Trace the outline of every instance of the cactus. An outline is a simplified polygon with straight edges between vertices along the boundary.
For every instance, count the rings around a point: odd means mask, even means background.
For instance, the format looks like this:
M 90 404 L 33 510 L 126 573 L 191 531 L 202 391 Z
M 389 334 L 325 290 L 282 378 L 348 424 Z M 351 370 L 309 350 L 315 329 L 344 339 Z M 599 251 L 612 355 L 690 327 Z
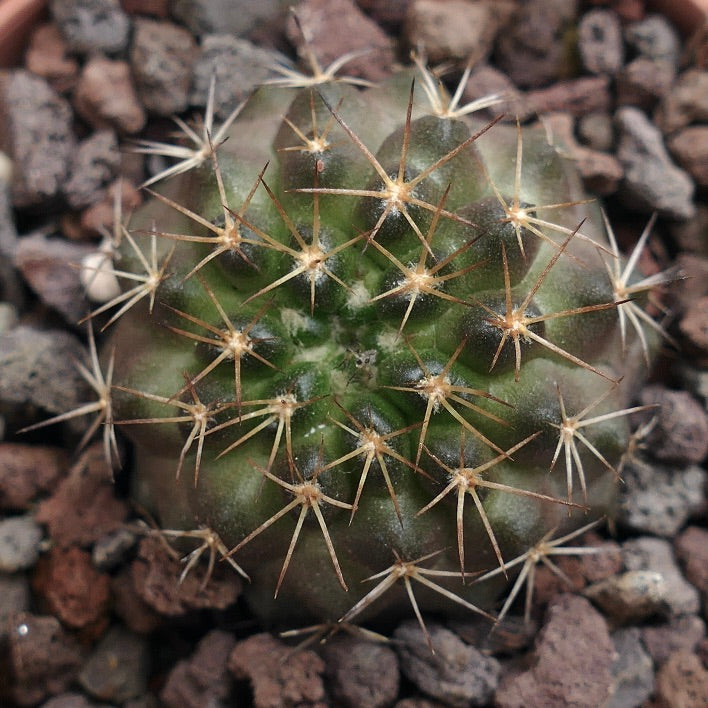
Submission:
M 218 128 L 213 123 L 213 85 L 204 125 L 184 128 L 192 146 L 144 143 L 137 149 L 178 158 L 172 166 L 148 182 L 149 200 L 128 223 L 116 222 L 117 250 L 111 272 L 124 290 L 88 316 L 111 330 L 101 364 L 94 353 L 85 374 L 102 399 L 84 412 L 98 412 L 108 456 L 115 458 L 114 423 L 134 444 L 134 492 L 171 536 L 197 539 L 187 572 L 205 549 L 249 580 L 243 589 L 254 612 L 269 623 L 349 622 L 421 611 L 489 613 L 506 582 L 551 538 L 571 538 L 591 521 L 614 512 L 618 482 L 617 467 L 629 439 L 627 400 L 646 367 L 661 329 L 643 310 L 642 296 L 665 278 L 635 275 L 636 257 L 624 267 L 597 204 L 586 198 L 575 171 L 541 128 L 480 121 L 473 113 L 494 99 L 462 107 L 420 63 L 416 72 L 402 72 L 381 86 L 361 89 L 320 70 L 313 80 L 293 73 L 259 90 Z

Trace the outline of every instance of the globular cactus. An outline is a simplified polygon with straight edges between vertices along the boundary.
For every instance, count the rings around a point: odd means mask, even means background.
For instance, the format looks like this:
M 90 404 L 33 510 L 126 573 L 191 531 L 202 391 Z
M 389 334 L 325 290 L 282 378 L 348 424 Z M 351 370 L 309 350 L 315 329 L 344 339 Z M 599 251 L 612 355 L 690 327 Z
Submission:
M 422 66 L 365 91 L 323 73 L 311 81 L 292 75 L 279 85 L 262 87 L 217 130 L 210 107 L 204 124 L 189 133 L 194 145 L 172 148 L 148 142 L 140 149 L 177 156 L 176 164 L 150 183 L 157 190 L 128 224 L 117 229 L 121 242 L 112 271 L 123 284 L 123 294 L 93 312 L 111 326 L 96 390 L 111 390 L 100 420 L 117 424 L 133 443 L 134 493 L 170 533 L 200 538 L 245 577 L 245 595 L 258 616 L 293 626 L 305 621 L 342 622 L 421 611 L 486 613 L 533 545 L 613 513 L 618 487 L 617 465 L 628 443 L 628 398 L 645 370 L 639 344 L 648 359 L 659 329 L 636 298 L 663 279 L 640 279 L 633 261 L 625 268 L 596 204 L 585 197 L 575 170 L 542 128 L 482 121 L 446 93 Z

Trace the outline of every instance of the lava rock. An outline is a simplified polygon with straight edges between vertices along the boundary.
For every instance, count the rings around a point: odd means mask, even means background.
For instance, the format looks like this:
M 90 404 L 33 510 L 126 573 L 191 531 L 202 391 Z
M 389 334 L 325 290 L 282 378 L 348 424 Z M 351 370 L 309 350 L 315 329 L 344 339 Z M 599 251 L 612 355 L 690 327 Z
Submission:
M 545 624 L 538 635 L 531 668 L 520 673 L 511 674 L 503 680 L 495 696 L 495 704 L 501 708 L 561 708 L 568 705 L 587 706 L 603 705 L 610 696 L 613 684 L 612 668 L 615 652 L 604 618 L 584 598 L 567 594 L 558 597 L 549 608 Z
M 687 578 L 704 596 L 708 601 L 708 531 L 698 526 L 690 526 L 675 540 L 675 549 L 684 569 Z
M 658 109 L 656 117 L 656 121 L 664 133 L 670 133 L 693 122 L 708 121 L 708 70 L 703 70 L 692 68 L 681 74 L 673 87 L 665 97 Z
M 63 188 L 70 206 L 74 209 L 81 209 L 100 200 L 107 186 L 116 175 L 120 166 L 120 155 L 117 138 L 113 130 L 99 130 L 84 140 L 80 142 L 73 157 L 68 181 Z
M 704 125 L 688 126 L 670 137 L 667 143 L 670 151 L 679 165 L 687 171 L 693 178 L 698 186 L 703 187 L 708 186 L 708 126 Z
M 146 113 L 139 99 L 133 81 L 130 66 L 126 61 L 112 60 L 98 55 L 90 58 L 83 67 L 73 98 L 73 103 L 77 113 L 93 127 L 99 129 L 112 127 L 121 133 L 130 134 L 140 131 L 146 123 Z
M 242 37 L 248 34 L 257 27 L 274 21 L 282 9 L 284 3 L 280 0 L 258 0 L 258 2 L 243 2 L 235 3 L 231 0 L 174 0 L 170 4 L 171 14 L 182 22 L 193 33 L 200 36 L 206 34 L 223 33 Z
M 624 49 L 621 25 L 619 18 L 616 13 L 609 10 L 598 9 L 589 11 L 583 16 L 578 24 L 578 48 L 583 66 L 589 73 L 614 75 L 622 67 L 624 60 Z
M 545 113 L 555 111 L 565 111 L 577 117 L 588 113 L 609 110 L 611 106 L 611 98 L 609 90 L 609 78 L 604 76 L 585 77 L 559 82 L 547 88 L 529 91 L 526 96 L 530 110 L 540 113 Z
M 94 51 L 103 51 L 107 53 L 119 53 L 127 47 L 130 29 L 130 20 L 121 7 L 119 0 L 52 0 L 50 7 L 51 13 L 72 52 L 87 53 Z
M 671 161 L 664 145 L 660 132 L 640 110 L 630 107 L 625 107 L 618 110 L 615 118 L 619 136 L 617 155 L 625 170 L 625 178 L 621 194 L 631 207 L 647 212 L 657 211 L 661 215 L 671 219 L 683 220 L 692 218 L 695 213 L 695 206 L 693 202 L 694 185 L 687 173 L 674 165 Z
M 607 579 L 586 588 L 584 594 L 597 605 L 618 625 L 632 624 L 661 613 L 666 607 L 667 588 L 661 573 L 647 570 L 633 570 Z
M 666 61 L 677 69 L 681 50 L 681 39 L 678 32 L 668 20 L 662 15 L 655 14 L 630 24 L 625 29 L 625 38 L 628 44 L 641 55 L 650 59 Z
M 677 565 L 669 541 L 645 536 L 626 541 L 623 545 L 623 554 L 627 570 L 648 570 L 661 574 L 666 587 L 666 602 L 672 615 L 694 614 L 698 612 L 700 605 L 699 593 L 682 575 Z
M 656 679 L 656 703 L 659 708 L 698 708 L 705 705 L 706 696 L 708 696 L 708 672 L 697 655 L 685 652 L 677 652 L 671 656 L 658 672 Z
M 188 97 L 193 64 L 197 56 L 197 48 L 193 36 L 185 29 L 173 23 L 143 18 L 135 19 L 135 30 L 130 55 L 131 66 L 138 93 L 142 103 L 150 112 L 163 116 L 167 116 L 184 111 L 188 105 Z
M 164 687 L 160 693 L 160 700 L 169 708 L 200 708 L 205 705 L 217 707 L 226 705 L 231 689 L 231 681 L 227 668 L 227 661 L 236 641 L 232 634 L 219 630 L 212 630 L 201 639 L 192 655 L 186 660 L 179 661 L 170 672 Z
M 255 708 L 275 708 L 285 705 L 313 708 L 326 708 L 327 704 L 323 680 L 324 662 L 318 655 L 309 650 L 291 653 L 289 648 L 267 633 L 257 634 L 237 643 L 229 656 L 228 667 L 236 679 L 246 679 L 251 683 Z
M 672 654 L 678 651 L 692 652 L 697 651 L 700 644 L 706 635 L 706 626 L 702 619 L 695 615 L 685 615 L 670 618 L 668 623 L 646 626 L 641 629 L 643 643 L 657 666 L 665 663 Z
M 47 23 L 39 26 L 32 34 L 25 58 L 25 63 L 29 71 L 46 79 L 52 88 L 60 94 L 74 88 L 79 72 L 79 64 L 69 53 L 69 48 L 57 25 L 53 23 Z
M 412 620 L 401 623 L 394 633 L 401 669 L 405 676 L 422 691 L 450 706 L 486 706 L 496 690 L 500 672 L 500 665 L 494 658 L 485 656 L 474 647 L 466 645 L 457 635 L 440 625 L 429 623 L 427 627 L 434 653 L 430 649 L 422 629 L 416 621 Z
M 20 69 L 7 72 L 0 72 L 0 148 L 8 153 L 14 162 L 12 189 L 13 203 L 18 207 L 28 207 L 59 197 L 68 172 L 76 141 L 71 126 L 72 116 L 70 107 L 66 100 L 56 93 L 43 78 Z
M 326 673 L 332 695 L 339 705 L 348 708 L 381 708 L 392 704 L 399 692 L 399 669 L 396 653 L 386 644 L 368 641 L 355 637 L 342 637 L 330 641 L 323 647 L 323 654 L 326 664 Z
M 646 57 L 638 57 L 626 65 L 616 76 L 617 105 L 635 106 L 645 109 L 651 109 L 672 87 L 675 76 L 674 68 L 666 62 L 650 59 Z
M 627 708 L 631 706 L 641 706 L 650 697 L 654 690 L 654 671 L 652 659 L 642 646 L 640 629 L 634 627 L 618 630 L 611 635 L 617 656 L 612 665 L 612 673 L 614 680 L 611 698 L 604 704 L 605 708 Z

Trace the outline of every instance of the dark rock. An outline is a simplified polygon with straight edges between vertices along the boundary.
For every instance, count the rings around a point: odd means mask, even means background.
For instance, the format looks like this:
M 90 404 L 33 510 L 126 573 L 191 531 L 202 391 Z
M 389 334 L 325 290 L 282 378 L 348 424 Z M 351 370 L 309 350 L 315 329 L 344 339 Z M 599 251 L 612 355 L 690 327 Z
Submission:
M 643 648 L 639 629 L 635 627 L 618 630 L 611 635 L 617 656 L 612 665 L 612 673 L 614 681 L 611 698 L 604 704 L 605 708 L 627 708 L 631 706 L 641 706 L 650 697 L 654 690 L 654 673 L 652 659 Z
M 352 0 L 304 0 L 297 5 L 297 15 L 302 33 L 291 16 L 286 24 L 286 31 L 288 38 L 296 47 L 300 55 L 304 56 L 305 43 L 303 37 L 307 37 L 309 43 L 323 68 L 344 54 L 352 51 L 371 50 L 347 63 L 342 70 L 343 74 L 360 77 L 376 82 L 390 74 L 394 58 L 391 40 L 380 27 L 360 11 Z
M 370 16 L 381 24 L 395 27 L 403 23 L 407 9 L 412 0 L 357 0 L 357 4 Z
M 331 640 L 324 646 L 323 651 L 331 693 L 337 704 L 347 708 L 380 708 L 391 705 L 397 696 L 399 689 L 399 673 L 398 662 L 395 652 L 388 645 L 368 641 L 354 637 L 346 637 Z
M 704 705 L 708 694 L 708 671 L 696 654 L 685 652 L 675 652 L 661 668 L 657 674 L 656 681 L 656 705 L 660 708 L 699 708 Z
M 71 207 L 75 209 L 81 209 L 100 200 L 107 186 L 117 174 L 120 164 L 120 153 L 118 147 L 118 141 L 114 132 L 110 130 L 99 130 L 84 140 L 80 142 L 73 157 L 68 180 L 65 185 L 64 192 Z
M 192 33 L 199 35 L 219 33 L 229 34 L 243 37 L 259 26 L 272 22 L 288 4 L 282 0 L 261 0 L 257 2 L 235 3 L 231 0 L 174 0 L 171 4 L 171 13 L 188 27 Z
M 626 65 L 616 76 L 616 84 L 617 104 L 639 107 L 645 109 L 653 108 L 660 99 L 667 94 L 672 87 L 675 75 L 674 69 L 666 62 L 650 59 L 646 57 L 638 57 Z
M 51 414 L 59 414 L 75 408 L 86 399 L 88 395 L 86 383 L 76 370 L 74 361 L 83 359 L 84 349 L 75 337 L 63 331 L 45 330 L 41 331 L 25 325 L 21 325 L 0 335 L 0 411 L 10 419 L 16 417 L 26 422 L 32 411 L 43 410 Z
M 84 316 L 90 307 L 84 293 L 84 289 L 80 281 L 80 271 L 76 266 L 87 255 L 96 250 L 92 245 L 73 243 L 61 238 L 49 238 L 40 232 L 20 239 L 15 258 L 16 266 L 26 281 L 43 302 L 63 315 L 66 321 L 72 325 Z
M 56 23 L 41 24 L 32 34 L 25 58 L 25 63 L 29 71 L 44 78 L 54 90 L 60 93 L 66 92 L 74 87 L 79 73 L 79 66 L 77 61 L 70 56 L 67 42 L 62 36 Z
M 633 530 L 671 538 L 680 530 L 691 515 L 700 509 L 705 501 L 704 489 L 706 478 L 705 472 L 696 466 L 681 469 L 645 462 L 641 458 L 624 466 L 622 474 L 624 484 L 621 493 L 619 520 Z
M 428 623 L 427 627 L 434 652 L 432 653 L 422 629 L 414 619 L 402 623 L 394 632 L 395 645 L 403 674 L 422 691 L 450 706 L 483 706 L 488 704 L 496 689 L 500 672 L 500 665 L 494 658 L 485 656 L 475 648 L 467 645 L 451 631 L 437 624 Z
M 403 28 L 403 33 L 407 44 L 412 50 L 422 47 L 429 62 L 435 64 L 450 60 L 464 64 L 468 63 L 474 65 L 486 60 L 491 53 L 496 36 L 509 19 L 514 9 L 514 4 L 506 1 L 491 3 L 461 0 L 412 0 L 408 7 Z
M 12 616 L 29 610 L 31 600 L 29 583 L 25 574 L 8 574 L 0 573 L 0 644 L 6 640 L 8 628 L 7 623 L 8 619 Z
M 75 639 L 65 631 L 55 617 L 47 616 L 38 616 L 26 613 L 11 616 L 7 623 L 8 664 L 12 683 L 12 696 L 19 705 L 34 705 L 46 697 L 64 691 L 72 684 L 82 660 L 82 653 Z
M 232 634 L 219 630 L 212 630 L 199 642 L 195 651 L 189 659 L 178 662 L 170 672 L 164 687 L 160 693 L 160 700 L 169 708 L 200 708 L 206 705 L 217 707 L 226 705 L 231 688 L 231 681 L 227 668 L 227 661 L 236 641 Z
M 123 51 L 128 44 L 130 21 L 121 8 L 119 0 L 51 0 L 50 9 L 53 17 L 72 51 L 80 53 L 88 53 L 94 51 L 103 51 L 109 53 L 117 53 Z
M 614 75 L 622 67 L 624 60 L 624 48 L 620 20 L 616 13 L 609 10 L 598 9 L 587 12 L 581 19 L 578 25 L 578 48 L 584 68 L 590 73 Z
M 646 386 L 639 397 L 642 404 L 659 404 L 656 413 L 658 422 L 647 439 L 652 455 L 660 460 L 684 464 L 700 463 L 708 452 L 708 417 L 702 407 L 687 392 L 670 390 L 659 385 Z
M 302 708 L 326 708 L 327 704 L 322 675 L 324 668 L 324 663 L 318 655 L 308 649 L 294 653 L 285 645 L 266 633 L 257 634 L 237 643 L 229 656 L 228 667 L 237 680 L 247 679 L 251 684 L 255 708 L 278 708 L 282 706 L 298 706 Z
M 143 635 L 149 634 L 162 624 L 163 618 L 159 615 L 139 596 L 133 580 L 133 575 L 129 566 L 122 568 L 111 580 L 111 588 L 114 612 L 131 631 Z
M 118 626 L 110 629 L 95 647 L 83 667 L 78 677 L 80 683 L 88 693 L 98 699 L 116 704 L 120 704 L 132 698 L 138 697 L 146 692 L 149 663 L 149 652 L 146 640 Z
M 130 62 L 138 93 L 144 106 L 150 111 L 158 115 L 167 116 L 184 111 L 187 107 L 192 67 L 197 55 L 197 48 L 193 37 L 187 30 L 172 23 L 144 18 L 139 18 L 134 21 L 135 27 L 130 56 Z
M 68 103 L 53 90 L 45 80 L 24 70 L 16 70 L 8 72 L 0 72 L 0 150 L 6 151 L 14 161 L 12 192 L 14 204 L 19 207 L 28 207 L 56 197 L 60 194 L 68 171 L 75 141 L 71 126 L 72 115 Z
M 83 67 L 73 98 L 75 109 L 80 116 L 96 129 L 113 127 L 120 132 L 130 134 L 140 131 L 144 127 L 146 120 L 145 110 L 139 100 L 133 82 L 130 67 L 127 62 L 109 59 L 99 55 L 90 58 Z
M 670 543 L 664 540 L 644 536 L 626 541 L 623 545 L 623 554 L 627 570 L 648 570 L 661 574 L 666 588 L 666 602 L 672 615 L 692 614 L 698 612 L 700 604 L 697 590 L 684 579 L 676 563 Z
M 547 88 L 530 91 L 526 94 L 529 109 L 541 114 L 556 111 L 568 112 L 574 116 L 581 116 L 588 113 L 609 110 L 611 106 L 611 99 L 609 89 L 609 79 L 603 75 L 595 77 L 585 77 L 559 82 Z
M 121 0 L 121 6 L 128 15 L 147 15 L 162 19 L 168 18 L 170 8 L 171 0 Z
M 42 536 L 42 530 L 32 517 L 28 515 L 7 518 L 0 521 L 0 573 L 12 573 L 32 567 L 35 563 L 39 555 Z
M 203 36 L 200 46 L 200 53 L 195 63 L 189 101 L 191 105 L 206 106 L 209 86 L 213 76 L 215 80 L 214 114 L 224 120 L 256 87 L 275 75 L 270 67 L 282 56 L 257 46 L 246 40 L 223 34 Z
M 612 667 L 615 652 L 604 618 L 584 598 L 566 594 L 558 597 L 549 608 L 546 623 L 539 634 L 533 656 L 533 664 L 528 670 L 508 675 L 502 682 L 495 696 L 495 704 L 501 708 L 561 708 L 571 705 L 588 707 L 602 705 L 610 696 L 613 684 Z
M 641 630 L 643 642 L 655 664 L 660 665 L 666 662 L 671 655 L 678 651 L 694 652 L 706 635 L 706 626 L 702 619 L 694 615 L 685 615 L 677 617 L 670 618 L 669 622 L 656 625 L 643 627 Z
M 679 165 L 685 169 L 693 178 L 698 186 L 703 187 L 708 186 L 708 125 L 687 126 L 670 137 L 667 142 L 670 151 Z
M 27 509 L 38 496 L 53 489 L 59 477 L 65 473 L 68 467 L 68 455 L 63 449 L 46 446 L 35 446 L 12 442 L 0 443 L 0 509 L 11 509 L 20 510 Z
M 693 122 L 708 121 L 708 70 L 703 70 L 692 68 L 681 74 L 673 87 L 664 98 L 657 112 L 656 121 L 663 132 L 670 133 Z
M 109 576 L 97 571 L 91 563 L 90 554 L 74 546 L 66 548 L 55 546 L 38 562 L 33 581 L 33 588 L 43 606 L 69 628 L 82 631 L 84 639 L 95 638 L 105 631 L 108 621 L 109 597 Z
M 119 528 L 128 514 L 127 504 L 115 497 L 112 481 L 112 471 L 105 459 L 102 444 L 98 442 L 90 446 L 81 456 L 50 498 L 42 502 L 37 509 L 36 520 L 47 525 L 51 537 L 56 545 L 66 547 L 76 544 L 86 546 Z
M 578 4 L 576 0 L 528 0 L 519 5 L 507 28 L 499 35 L 496 52 L 497 62 L 502 71 L 508 74 L 517 86 L 524 88 L 536 88 L 568 76 L 570 62 L 563 36 L 570 29 L 576 18 Z
M 622 195 L 631 207 L 646 212 L 656 211 L 666 218 L 682 220 L 692 218 L 696 212 L 693 200 L 694 185 L 687 173 L 674 165 L 670 160 L 659 131 L 639 109 L 628 107 L 617 110 L 616 119 L 619 136 L 617 155 L 625 170 L 625 178 L 622 189 Z

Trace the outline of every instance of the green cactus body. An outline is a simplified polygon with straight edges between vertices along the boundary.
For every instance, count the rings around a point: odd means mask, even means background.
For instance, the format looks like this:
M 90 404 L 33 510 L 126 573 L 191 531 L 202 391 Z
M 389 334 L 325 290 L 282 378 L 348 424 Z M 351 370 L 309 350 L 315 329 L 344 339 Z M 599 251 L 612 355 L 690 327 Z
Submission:
M 411 74 L 402 74 L 385 85 L 363 91 L 332 81 L 315 89 L 261 88 L 248 102 L 211 160 L 159 184 L 158 192 L 132 220 L 115 269 L 136 274 L 157 265 L 152 309 L 145 296 L 117 320 L 105 354 L 114 356 L 113 417 L 135 446 L 135 496 L 155 513 L 164 528 L 189 530 L 205 526 L 216 532 L 251 582 L 244 585 L 248 602 L 263 619 L 288 624 L 410 613 L 406 587 L 415 579 L 415 596 L 420 609 L 448 613 L 491 608 L 506 579 L 475 583 L 461 576 L 499 567 L 524 552 L 555 526 L 569 531 L 613 510 L 616 497 L 616 465 L 628 442 L 623 406 L 628 383 L 616 384 L 626 372 L 613 290 L 602 256 L 612 262 L 597 205 L 585 203 L 577 175 L 540 129 L 486 124 L 462 115 L 435 115 L 419 87 L 411 94 Z M 604 417 L 564 444 L 562 413 Z M 379 592 L 356 605 L 385 576 Z

